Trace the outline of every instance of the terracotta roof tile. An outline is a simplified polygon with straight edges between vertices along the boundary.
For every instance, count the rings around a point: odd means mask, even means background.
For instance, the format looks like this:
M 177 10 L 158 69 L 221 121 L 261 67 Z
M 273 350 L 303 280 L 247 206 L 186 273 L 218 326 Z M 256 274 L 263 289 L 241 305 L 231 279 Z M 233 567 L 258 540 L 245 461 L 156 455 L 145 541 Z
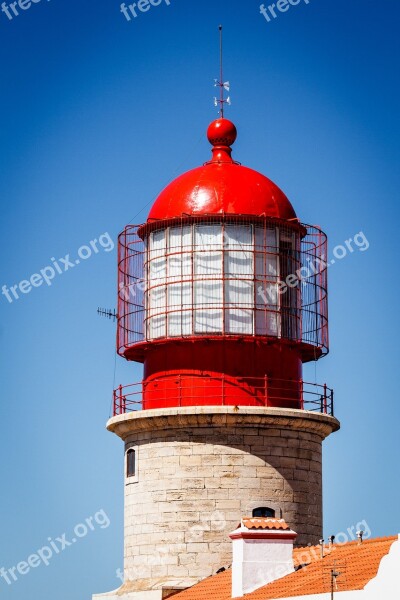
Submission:
M 281 579 L 271 583 L 245 596 L 245 600 L 271 600 L 302 595 L 325 593 L 330 591 L 330 571 L 334 566 L 341 574 L 337 579 L 337 591 L 356 590 L 362 590 L 368 582 L 376 576 L 381 560 L 389 552 L 391 545 L 399 538 L 396 536 L 366 540 L 361 545 L 354 541 L 343 545 L 334 545 L 330 551 L 326 547 L 324 559 L 320 559 L 320 546 L 315 546 L 295 549 L 293 554 L 295 565 L 307 565 Z M 176 600 L 207 600 L 211 597 L 215 600 L 231 600 L 231 569 L 206 579 L 194 586 L 176 595 Z
M 271 518 L 262 518 L 255 517 L 251 518 L 243 518 L 243 525 L 248 529 L 258 529 L 281 530 L 289 530 L 290 528 L 287 524 L 283 519 Z

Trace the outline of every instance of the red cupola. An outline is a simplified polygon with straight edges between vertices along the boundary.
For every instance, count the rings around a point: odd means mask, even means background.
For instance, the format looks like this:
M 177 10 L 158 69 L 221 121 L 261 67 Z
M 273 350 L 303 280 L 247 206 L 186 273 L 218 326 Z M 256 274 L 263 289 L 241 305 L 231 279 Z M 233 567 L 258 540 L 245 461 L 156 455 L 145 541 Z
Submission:
M 289 220 L 296 219 L 295 211 L 286 196 L 274 183 L 262 174 L 241 165 L 231 158 L 231 146 L 236 139 L 237 133 L 235 125 L 227 119 L 218 119 L 209 126 L 207 136 L 213 147 L 212 160 L 197 168 L 185 173 L 170 183 L 159 195 L 149 213 L 148 221 L 188 216 L 221 215 L 249 215 L 279 218 Z
M 327 405 L 330 400 L 327 388 L 311 387 L 307 394 L 302 377 L 302 362 L 319 359 L 328 349 L 326 254 L 326 235 L 316 227 L 301 224 L 288 198 L 271 180 L 233 160 L 231 147 L 237 136 L 235 124 L 221 117 L 210 125 L 207 134 L 212 147 L 212 159 L 202 166 L 183 174 L 167 186 L 156 199 L 145 224 L 127 227 L 119 237 L 118 353 L 127 359 L 144 363 L 144 380 L 139 389 L 116 392 L 116 413 L 124 411 L 130 403 L 143 402 L 143 409 L 200 405 L 234 405 L 303 408 L 306 399 Z

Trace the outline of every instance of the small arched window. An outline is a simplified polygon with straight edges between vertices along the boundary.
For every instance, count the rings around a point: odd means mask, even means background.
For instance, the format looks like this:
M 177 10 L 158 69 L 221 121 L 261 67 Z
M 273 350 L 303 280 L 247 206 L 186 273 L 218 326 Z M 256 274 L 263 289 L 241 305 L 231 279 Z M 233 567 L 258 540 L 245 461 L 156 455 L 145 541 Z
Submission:
M 136 451 L 132 448 L 127 451 L 127 464 L 126 462 L 127 470 L 127 477 L 132 477 L 136 475 Z
M 274 518 L 275 516 L 275 510 L 272 509 L 267 507 L 259 507 L 255 509 L 254 508 L 252 516 L 255 518 Z

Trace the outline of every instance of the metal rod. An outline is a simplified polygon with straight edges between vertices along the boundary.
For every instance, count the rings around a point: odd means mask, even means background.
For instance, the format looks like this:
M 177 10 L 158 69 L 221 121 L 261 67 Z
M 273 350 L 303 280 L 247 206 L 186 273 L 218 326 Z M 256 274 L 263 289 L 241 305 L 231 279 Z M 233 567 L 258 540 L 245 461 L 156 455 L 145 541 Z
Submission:
M 220 108 L 221 118 L 225 117 L 224 116 L 224 98 L 223 75 L 223 30 L 222 25 L 219 26 L 220 38 L 220 102 L 221 110 Z

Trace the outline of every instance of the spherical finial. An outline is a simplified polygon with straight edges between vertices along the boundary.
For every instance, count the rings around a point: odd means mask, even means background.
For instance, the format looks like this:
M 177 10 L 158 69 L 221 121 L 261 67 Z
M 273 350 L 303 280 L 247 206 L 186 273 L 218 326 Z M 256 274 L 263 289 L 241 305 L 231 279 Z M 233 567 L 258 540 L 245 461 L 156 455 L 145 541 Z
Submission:
M 207 132 L 207 136 L 210 143 L 214 146 L 226 146 L 230 147 L 235 142 L 237 135 L 237 130 L 234 124 L 229 120 L 224 118 L 220 118 L 212 122 L 209 126 Z

